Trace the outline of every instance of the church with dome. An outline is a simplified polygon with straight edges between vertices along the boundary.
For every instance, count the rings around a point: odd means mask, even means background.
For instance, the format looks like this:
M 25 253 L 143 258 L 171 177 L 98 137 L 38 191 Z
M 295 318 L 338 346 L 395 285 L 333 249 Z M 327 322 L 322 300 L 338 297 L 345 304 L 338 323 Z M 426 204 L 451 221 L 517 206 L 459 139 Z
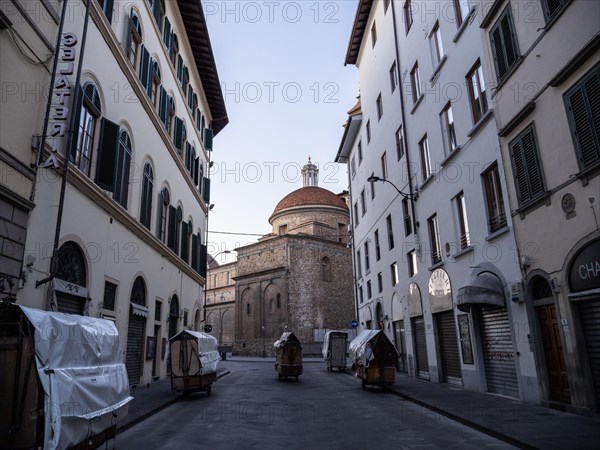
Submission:
M 348 228 L 350 221 L 347 200 L 347 192 L 336 194 L 318 186 L 318 167 L 310 161 L 302 169 L 303 186 L 285 196 L 275 207 L 269 219 L 272 229 L 270 233 L 261 237 L 257 242 L 237 249 L 237 274 L 235 278 L 235 338 L 233 353 L 239 355 L 273 355 L 273 341 L 278 339 L 284 331 L 293 331 L 303 344 L 305 353 L 318 353 L 325 331 L 333 329 L 347 329 L 355 316 L 354 307 L 351 250 Z

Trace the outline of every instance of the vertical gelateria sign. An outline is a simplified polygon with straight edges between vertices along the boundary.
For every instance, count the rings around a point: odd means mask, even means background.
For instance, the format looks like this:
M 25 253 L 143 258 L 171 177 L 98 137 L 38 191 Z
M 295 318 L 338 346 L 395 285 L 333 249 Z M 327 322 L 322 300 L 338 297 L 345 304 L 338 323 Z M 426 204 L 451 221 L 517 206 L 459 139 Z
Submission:
M 77 52 L 76 47 L 78 40 L 76 35 L 70 31 L 62 34 L 61 41 L 61 48 L 59 54 L 59 60 L 57 70 L 53 77 L 51 95 L 52 95 L 50 112 L 47 135 L 47 140 L 51 149 L 51 154 L 41 166 L 45 168 L 51 167 L 58 168 L 59 164 L 57 154 L 68 131 L 74 131 L 68 129 L 69 108 L 69 104 L 74 104 L 74 98 L 76 93 L 73 89 L 70 80 L 75 71 L 75 61 Z

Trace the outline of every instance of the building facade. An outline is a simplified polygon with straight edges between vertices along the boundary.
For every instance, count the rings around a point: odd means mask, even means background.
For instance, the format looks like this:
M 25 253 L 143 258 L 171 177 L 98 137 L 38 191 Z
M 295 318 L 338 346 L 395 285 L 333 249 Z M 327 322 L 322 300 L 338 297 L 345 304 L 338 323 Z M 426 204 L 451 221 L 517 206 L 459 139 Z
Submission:
M 49 109 L 49 121 L 37 175 L 34 211 L 31 215 L 25 254 L 33 260 L 29 280 L 17 296 L 17 303 L 43 309 L 102 317 L 115 321 L 121 337 L 131 385 L 144 384 L 167 375 L 168 368 L 164 360 L 168 338 L 184 328 L 193 328 L 202 313 L 206 268 L 205 234 L 211 181 L 206 176 L 213 138 L 228 122 L 206 24 L 199 2 L 188 0 L 169 1 L 153 0 L 133 2 L 91 1 L 87 3 L 73 0 L 61 2 L 66 16 L 56 55 L 58 62 Z M 73 117 L 72 127 L 63 119 Z
M 437 382 L 446 382 L 477 391 L 490 392 L 534 402 L 540 400 L 533 350 L 529 340 L 528 315 L 522 291 L 520 266 L 507 190 L 491 95 L 485 79 L 487 62 L 476 17 L 482 13 L 478 2 L 450 1 L 359 1 L 345 62 L 357 66 L 360 76 L 360 103 L 350 111 L 336 161 L 347 164 L 352 205 L 353 254 L 360 328 L 382 328 L 395 343 L 401 355 L 400 368 L 411 376 Z
M 273 231 L 257 242 L 237 249 L 236 302 L 234 353 L 245 355 L 274 355 L 273 344 L 284 331 L 292 331 L 303 344 L 304 353 L 318 353 L 326 329 L 347 329 L 354 316 L 352 281 L 351 251 L 348 244 L 348 232 L 349 214 L 344 194 L 337 195 L 318 186 L 318 168 L 309 161 L 302 171 L 305 186 L 290 193 L 279 202 L 269 219 Z
M 237 261 L 220 265 L 216 264 L 208 269 L 207 278 L 206 303 L 206 322 L 211 328 L 210 334 L 217 338 L 220 347 L 228 350 L 232 349 L 235 336 L 235 283 L 234 279 L 237 273 Z
M 495 87 L 490 98 L 494 106 L 507 181 L 510 212 L 517 239 L 530 327 L 527 337 L 534 351 L 540 398 L 543 403 L 577 411 L 599 411 L 600 402 L 600 203 L 600 3 L 585 1 L 486 1 L 480 2 L 483 12 L 478 19 L 487 62 L 486 77 Z

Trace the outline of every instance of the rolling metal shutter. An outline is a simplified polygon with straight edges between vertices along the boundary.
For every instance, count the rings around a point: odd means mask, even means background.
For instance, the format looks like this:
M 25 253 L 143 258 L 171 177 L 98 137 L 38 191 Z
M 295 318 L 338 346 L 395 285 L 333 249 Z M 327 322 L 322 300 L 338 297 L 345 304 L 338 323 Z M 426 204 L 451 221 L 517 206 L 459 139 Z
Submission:
M 582 302 L 579 307 L 579 313 L 585 339 L 586 343 L 586 348 L 591 370 L 596 395 L 597 405 L 600 405 L 600 299 L 593 299 L 595 300 Z
M 515 364 L 513 347 L 508 314 L 506 308 L 500 307 L 481 307 L 480 324 L 480 328 L 482 343 L 483 356 L 487 382 L 487 388 L 489 392 L 515 397 L 519 396 Z
M 461 371 L 456 329 L 454 315 L 453 311 L 446 311 L 446 312 L 435 314 L 437 324 L 438 338 L 442 367 L 442 375 L 445 382 L 461 383 Z
M 429 379 L 429 372 L 426 341 L 425 326 L 423 317 L 418 317 L 413 319 L 412 318 L 413 324 L 415 347 L 416 375 L 422 378 Z
M 130 385 L 136 385 L 140 383 L 142 366 L 143 346 L 145 323 L 145 318 L 138 315 L 130 314 L 129 321 L 127 341 L 126 366 Z
M 86 299 L 78 296 L 69 295 L 61 292 L 57 292 L 56 295 L 57 307 L 57 311 L 63 313 L 72 314 L 83 315 L 83 309 Z

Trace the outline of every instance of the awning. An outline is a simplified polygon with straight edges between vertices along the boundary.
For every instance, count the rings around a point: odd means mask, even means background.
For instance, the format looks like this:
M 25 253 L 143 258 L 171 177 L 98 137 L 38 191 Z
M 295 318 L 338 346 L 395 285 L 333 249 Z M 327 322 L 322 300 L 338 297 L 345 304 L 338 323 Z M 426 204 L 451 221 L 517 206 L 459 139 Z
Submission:
M 460 311 L 468 312 L 472 304 L 481 304 L 506 307 L 505 296 L 503 286 L 501 281 L 497 276 L 490 272 L 483 272 L 473 276 L 458 290 L 457 301 L 457 306 Z
M 145 307 L 145 306 L 133 303 L 131 303 L 131 314 L 133 315 L 137 315 L 146 318 L 150 317 L 149 316 L 149 308 Z

